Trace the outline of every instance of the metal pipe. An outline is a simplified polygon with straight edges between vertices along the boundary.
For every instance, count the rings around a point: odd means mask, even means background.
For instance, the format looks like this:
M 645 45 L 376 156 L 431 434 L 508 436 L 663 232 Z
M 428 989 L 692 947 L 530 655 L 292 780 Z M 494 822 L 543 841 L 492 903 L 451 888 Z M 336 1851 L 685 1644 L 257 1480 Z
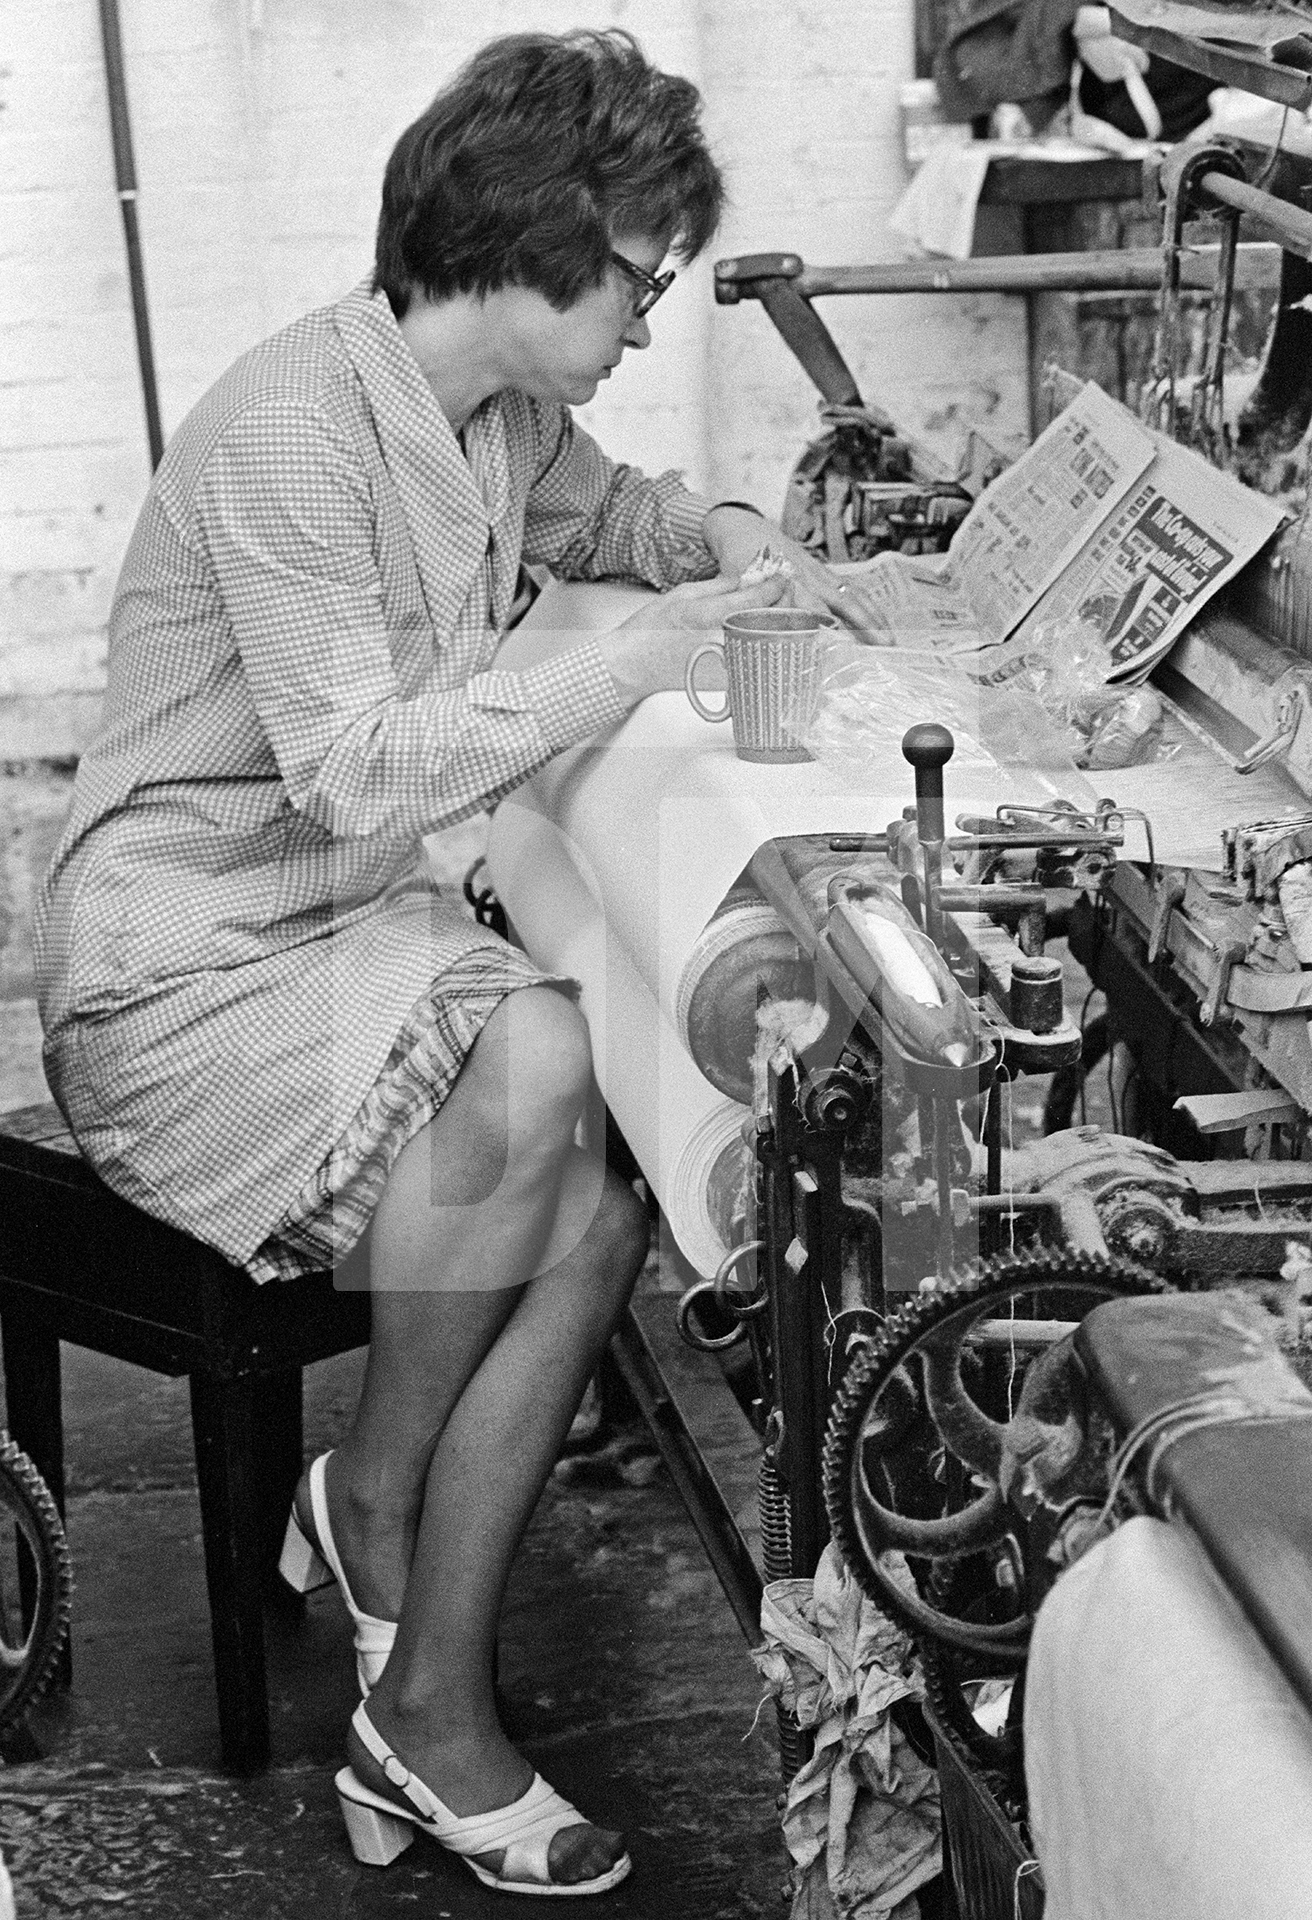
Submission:
M 1287 250 L 1312 260 L 1312 215 L 1270 194 L 1241 181 L 1215 171 L 1202 173 L 1199 188 L 1213 199 L 1239 211 L 1258 225 L 1263 233 Z
M 1106 292 L 1159 291 L 1162 281 L 1163 256 L 1159 248 L 984 257 L 962 261 L 912 261 L 873 265 L 806 268 L 788 283 L 805 299 L 826 295 L 864 294 Z M 1189 249 L 1181 257 L 1181 285 L 1190 290 L 1211 291 L 1216 277 L 1217 248 Z M 1239 259 L 1246 272 L 1236 280 L 1240 286 L 1256 279 L 1266 262 L 1255 257 L 1255 248 L 1240 246 Z M 752 298 L 765 281 L 743 283 L 742 293 Z
M 1060 1211 L 1061 1201 L 1059 1196 L 1042 1193 L 990 1193 L 966 1198 L 967 1217 L 1017 1214 L 1027 1211 Z
M 163 453 L 163 436 L 146 291 L 143 259 L 136 211 L 137 187 L 117 0 L 98 0 L 117 190 L 123 223 L 135 333 L 152 470 L 157 469 Z
M 1013 1347 L 1040 1349 L 1051 1346 L 1074 1334 L 1079 1322 L 1059 1320 L 1043 1321 L 1030 1319 L 992 1319 L 976 1323 L 968 1329 L 965 1338 L 967 1343 L 989 1348 L 1008 1350 Z
M 986 1151 L 986 1199 L 1002 1199 L 1002 1083 L 996 1079 L 986 1093 L 982 1132 Z M 991 1256 L 998 1252 L 1001 1242 L 1001 1220 L 995 1216 L 990 1218 L 986 1210 L 982 1210 L 982 1230 L 979 1235 L 982 1253 Z

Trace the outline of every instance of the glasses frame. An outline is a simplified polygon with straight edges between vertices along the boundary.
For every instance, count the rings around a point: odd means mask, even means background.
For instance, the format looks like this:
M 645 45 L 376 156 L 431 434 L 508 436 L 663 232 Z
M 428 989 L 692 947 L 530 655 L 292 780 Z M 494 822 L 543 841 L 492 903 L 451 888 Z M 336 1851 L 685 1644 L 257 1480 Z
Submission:
M 668 290 L 676 278 L 675 270 L 669 269 L 659 274 L 651 274 L 612 249 L 610 256 L 612 262 L 639 292 L 633 304 L 633 318 L 645 317 Z

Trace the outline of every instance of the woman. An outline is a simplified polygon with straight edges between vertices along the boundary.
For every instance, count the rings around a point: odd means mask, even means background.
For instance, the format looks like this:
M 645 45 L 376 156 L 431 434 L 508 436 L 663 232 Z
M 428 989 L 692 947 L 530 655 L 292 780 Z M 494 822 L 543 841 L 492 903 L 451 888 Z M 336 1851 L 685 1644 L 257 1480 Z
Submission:
M 608 461 L 569 416 L 649 334 L 646 314 L 674 275 L 657 272 L 668 250 L 687 261 L 709 242 L 722 198 L 690 83 L 652 70 L 630 37 L 617 32 L 503 38 L 479 53 L 400 139 L 387 168 L 373 280 L 244 355 L 192 412 L 167 451 L 132 539 L 113 608 L 104 730 L 80 765 L 74 805 L 42 898 L 39 938 L 47 1075 L 84 1150 L 114 1188 L 268 1280 L 331 1266 L 372 1289 L 372 1336 L 361 1401 L 348 1437 L 298 1488 L 283 1569 L 302 1588 L 330 1571 L 355 1619 L 362 1689 L 338 1791 L 357 1856 L 383 1865 L 422 1827 L 500 1889 L 584 1894 L 615 1884 L 630 1866 L 619 1836 L 596 1829 L 538 1780 L 498 1726 L 490 1677 L 498 1609 L 514 1550 L 647 1246 L 646 1221 L 631 1192 L 573 1145 L 591 1069 L 586 1029 L 566 989 L 441 899 L 426 873 L 420 836 L 495 802 L 549 758 L 681 679 L 689 651 L 731 612 L 778 596 L 736 582 L 770 529 L 748 508 L 699 500 L 671 473 L 654 480 Z M 662 590 L 622 626 L 519 674 L 491 665 L 514 608 L 522 560 L 583 580 L 625 576 Z M 805 587 L 841 608 L 837 583 L 794 548 Z

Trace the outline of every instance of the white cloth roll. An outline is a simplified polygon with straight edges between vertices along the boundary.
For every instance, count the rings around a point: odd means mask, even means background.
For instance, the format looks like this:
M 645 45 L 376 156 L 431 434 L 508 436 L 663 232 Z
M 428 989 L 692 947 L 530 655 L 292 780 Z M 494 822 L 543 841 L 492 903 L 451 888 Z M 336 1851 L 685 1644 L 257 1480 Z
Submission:
M 492 882 L 523 944 L 538 964 L 581 981 L 601 1089 L 670 1221 L 678 1243 L 697 1269 L 710 1273 L 726 1249 L 688 1197 L 696 1181 L 683 1147 L 696 1140 L 702 1152 L 746 1115 L 707 1083 L 680 1043 L 677 1023 L 680 981 L 698 937 L 758 849 L 776 836 L 881 832 L 914 796 L 911 768 L 898 756 L 882 777 L 860 790 L 822 764 L 758 765 L 736 759 L 730 729 L 700 721 L 681 690 L 645 699 L 619 726 L 558 757 L 503 802 L 494 816 L 487 853 Z M 497 664 L 520 667 L 578 641 L 580 634 L 619 624 L 646 596 L 634 588 L 551 585 L 503 646 Z M 1009 771 L 972 764 L 946 774 L 950 811 L 989 812 L 1002 800 L 1034 799 L 1037 781 L 1021 791 Z
M 1030 1819 L 1046 1887 L 1045 1920 L 1304 1920 L 1312 1910 L 1312 1721 L 1193 1538 L 1181 1528 L 1143 1517 L 1130 1520 L 1063 1575 L 1039 1611 L 1026 1680 L 1024 1728 Z

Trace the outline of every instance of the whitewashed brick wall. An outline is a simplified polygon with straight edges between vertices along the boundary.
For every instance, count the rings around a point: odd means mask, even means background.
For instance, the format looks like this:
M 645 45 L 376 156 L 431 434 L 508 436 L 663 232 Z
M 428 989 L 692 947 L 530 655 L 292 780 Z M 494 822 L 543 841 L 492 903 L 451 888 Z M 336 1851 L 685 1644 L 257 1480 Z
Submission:
M 140 194 L 139 208 L 166 434 L 237 352 L 298 313 L 339 295 L 368 269 L 381 168 L 395 136 L 449 73 L 490 34 L 519 28 L 622 24 L 638 34 L 650 56 L 702 85 L 715 145 L 729 172 L 732 207 L 715 252 L 792 248 L 816 265 L 895 257 L 885 219 L 903 184 L 895 89 L 911 68 L 911 0 L 866 0 L 857 8 L 822 0 L 532 0 L 412 0 L 404 6 L 345 0 L 121 0 Z M 74 755 L 94 725 L 103 678 L 104 629 L 114 578 L 149 473 L 94 0 L 4 0 L 0 59 L 0 760 Z M 696 484 L 779 507 L 789 466 L 816 428 L 814 390 L 757 306 L 716 310 L 705 261 L 673 290 L 656 317 L 654 344 L 582 416 L 610 451 L 654 469 L 679 465 Z M 967 423 L 985 421 L 1004 438 L 1025 431 L 1024 321 L 1017 302 L 831 300 L 824 310 L 864 388 L 911 430 L 950 452 Z

